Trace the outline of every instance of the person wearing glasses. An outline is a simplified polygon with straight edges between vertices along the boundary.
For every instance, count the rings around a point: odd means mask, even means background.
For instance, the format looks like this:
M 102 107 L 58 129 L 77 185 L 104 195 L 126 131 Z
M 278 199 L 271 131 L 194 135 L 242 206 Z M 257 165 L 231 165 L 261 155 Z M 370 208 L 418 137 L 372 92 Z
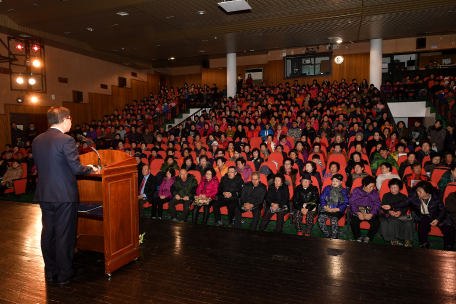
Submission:
M 65 134 L 70 131 L 72 123 L 69 109 L 62 107 L 51 107 L 46 114 L 51 126 L 46 132 L 39 135 L 33 140 L 33 155 L 37 169 L 40 173 L 35 193 L 34 201 L 39 202 L 42 212 L 42 223 L 41 246 L 45 267 L 45 276 L 46 282 L 58 281 L 58 284 L 63 285 L 69 283 L 70 279 L 74 279 L 76 275 L 72 267 L 76 237 L 77 219 L 79 196 L 76 175 L 84 175 L 96 172 L 97 168 L 90 166 L 83 166 L 80 162 L 77 146 L 73 137 Z

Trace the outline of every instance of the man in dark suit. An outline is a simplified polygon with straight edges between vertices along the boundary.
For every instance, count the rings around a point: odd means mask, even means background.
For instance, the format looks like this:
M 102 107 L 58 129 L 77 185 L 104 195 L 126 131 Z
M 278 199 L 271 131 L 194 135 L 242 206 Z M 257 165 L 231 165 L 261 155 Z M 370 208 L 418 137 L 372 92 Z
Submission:
M 142 176 L 139 176 L 138 181 L 139 188 L 138 193 L 138 201 L 139 217 L 143 217 L 144 208 L 147 208 L 151 206 L 154 198 L 154 193 L 157 187 L 157 182 L 156 177 L 151 174 L 150 168 L 147 164 L 142 167 Z
M 46 281 L 51 282 L 57 279 L 59 284 L 67 284 L 75 273 L 72 267 L 76 238 L 77 218 L 79 196 L 76 175 L 83 175 L 93 173 L 98 170 L 93 167 L 83 166 L 80 162 L 76 144 L 73 138 L 64 134 L 71 130 L 71 122 L 70 111 L 63 107 L 51 107 L 47 115 L 51 128 L 44 133 L 36 137 L 33 143 L 33 155 L 40 177 L 37 184 L 34 201 L 39 202 L 42 212 L 42 222 L 43 228 L 41 238 L 42 253 L 45 264 L 45 273 Z

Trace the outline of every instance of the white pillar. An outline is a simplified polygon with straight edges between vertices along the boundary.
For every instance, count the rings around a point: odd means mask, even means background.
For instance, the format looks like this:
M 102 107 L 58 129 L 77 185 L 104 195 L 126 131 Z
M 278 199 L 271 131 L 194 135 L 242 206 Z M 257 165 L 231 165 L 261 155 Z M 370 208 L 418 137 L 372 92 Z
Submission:
M 236 63 L 236 53 L 228 53 L 227 56 L 227 97 L 234 97 L 236 94 L 236 81 L 237 77 L 236 72 L 237 72 Z
M 370 67 L 369 80 L 370 84 L 372 84 L 380 90 L 380 86 L 382 85 L 382 39 L 370 39 Z

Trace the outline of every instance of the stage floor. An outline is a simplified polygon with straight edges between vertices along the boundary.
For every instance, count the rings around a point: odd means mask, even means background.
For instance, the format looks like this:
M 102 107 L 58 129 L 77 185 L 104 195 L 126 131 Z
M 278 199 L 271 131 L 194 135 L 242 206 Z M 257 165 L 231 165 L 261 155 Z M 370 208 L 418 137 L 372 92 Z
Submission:
M 65 286 L 54 286 L 45 283 L 40 245 L 41 213 L 39 206 L 20 203 L 0 202 L 0 270 L 0 303 L 143 303 L 367 303 L 456 303 L 456 253 L 336 240 L 224 228 L 161 220 L 141 219 L 140 232 L 146 232 L 139 259 L 125 266 L 108 277 L 104 273 L 103 254 L 89 252 L 81 252 L 75 255 L 75 266 L 85 269 L 85 276 Z

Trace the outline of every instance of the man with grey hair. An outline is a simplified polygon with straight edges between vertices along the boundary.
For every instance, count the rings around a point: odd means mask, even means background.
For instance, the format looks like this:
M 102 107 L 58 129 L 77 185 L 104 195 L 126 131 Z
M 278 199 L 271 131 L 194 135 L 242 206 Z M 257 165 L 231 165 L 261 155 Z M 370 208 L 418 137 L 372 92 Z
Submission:
M 241 196 L 241 205 L 235 208 L 234 228 L 242 228 L 242 213 L 252 211 L 253 217 L 249 227 L 250 230 L 256 230 L 261 215 L 261 211 L 263 207 L 264 199 L 267 193 L 267 189 L 265 185 L 260 181 L 260 175 L 257 171 L 251 174 L 251 181 L 244 184 L 242 189 Z

